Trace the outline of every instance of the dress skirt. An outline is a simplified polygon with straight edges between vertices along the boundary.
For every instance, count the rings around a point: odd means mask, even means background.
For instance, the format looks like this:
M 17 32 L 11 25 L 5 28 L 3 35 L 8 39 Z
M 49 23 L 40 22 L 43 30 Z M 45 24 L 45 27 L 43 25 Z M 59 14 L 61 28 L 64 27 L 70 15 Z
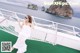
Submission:
M 17 48 L 18 49 L 17 53 L 25 53 L 23 52 L 27 51 L 27 46 L 25 42 L 26 40 L 30 38 L 30 35 L 29 34 L 21 33 L 20 33 L 16 42 L 13 46 L 13 48 Z

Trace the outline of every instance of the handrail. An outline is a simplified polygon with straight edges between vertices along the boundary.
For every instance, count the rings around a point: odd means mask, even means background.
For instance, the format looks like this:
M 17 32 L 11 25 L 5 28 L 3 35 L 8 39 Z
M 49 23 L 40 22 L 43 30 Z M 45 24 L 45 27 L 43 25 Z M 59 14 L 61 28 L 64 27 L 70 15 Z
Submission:
M 74 30 L 72 30 L 75 36 L 75 31 L 76 33 L 75 29 L 76 29 L 80 30 L 80 28 L 73 26 L 60 23 L 48 20 L 45 19 L 32 16 L 34 20 L 34 21 L 36 24 L 35 19 L 35 18 L 41 20 L 42 20 L 53 23 L 54 25 L 55 23 L 56 28 L 59 29 L 58 26 L 60 25 L 68 27 L 70 27 Z M 1 10 L 11 12 L 15 14 L 13 15 L 17 18 L 18 18 L 17 14 L 19 14 L 25 16 L 27 15 L 25 14 L 13 11 L 8 10 L 1 8 L 0 7 L 0 12 Z M 45 26 L 47 26 L 46 24 Z M 42 25 L 42 24 L 41 23 L 41 25 Z M 56 25 L 57 25 L 57 26 L 56 27 Z M 52 25 L 52 27 L 53 27 L 53 26 Z
M 73 26 L 60 23 L 52 21 L 45 19 L 35 17 L 35 18 L 43 20 L 50 22 L 57 23 L 61 25 L 72 27 L 73 27 Z M 15 13 L 16 14 L 20 14 L 26 16 L 26 14 L 20 13 L 13 11 L 8 10 L 1 8 L 0 9 L 1 10 L 2 10 Z M 33 15 L 32 17 L 34 17 Z M 74 25 L 74 27 L 75 27 L 75 26 Z M 78 27 L 77 26 L 77 28 L 78 28 Z
M 0 22 L 1 23 L 6 20 L 6 18 L 1 21 Z
M 50 22 L 57 23 L 61 25 L 72 27 L 73 27 L 73 26 L 64 24 L 52 21 L 45 19 L 35 17 L 35 18 L 43 20 Z M 2 10 L 15 13 L 16 14 L 20 14 L 26 16 L 26 14 L 21 13 L 13 11 L 8 10 L 1 8 L 0 9 L 1 10 Z M 74 26 L 74 27 L 80 29 L 80 28 Z M 32 17 L 34 17 L 33 15 Z

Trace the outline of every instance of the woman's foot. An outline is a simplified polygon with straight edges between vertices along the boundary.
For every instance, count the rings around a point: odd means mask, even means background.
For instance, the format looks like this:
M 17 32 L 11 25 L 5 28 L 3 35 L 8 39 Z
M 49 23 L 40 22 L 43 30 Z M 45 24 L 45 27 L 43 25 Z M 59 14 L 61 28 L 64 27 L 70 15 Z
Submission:
M 13 46 L 12 48 L 11 46 L 11 53 L 14 49 Z

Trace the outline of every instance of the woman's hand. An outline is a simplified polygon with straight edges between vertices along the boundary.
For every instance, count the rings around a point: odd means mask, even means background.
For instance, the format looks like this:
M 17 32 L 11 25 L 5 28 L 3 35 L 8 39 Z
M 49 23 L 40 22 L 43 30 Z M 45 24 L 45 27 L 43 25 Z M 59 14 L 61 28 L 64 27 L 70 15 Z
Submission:
M 17 19 L 18 25 L 19 23 L 20 28 L 22 28 L 24 24 L 23 22 L 21 23 L 20 19 Z

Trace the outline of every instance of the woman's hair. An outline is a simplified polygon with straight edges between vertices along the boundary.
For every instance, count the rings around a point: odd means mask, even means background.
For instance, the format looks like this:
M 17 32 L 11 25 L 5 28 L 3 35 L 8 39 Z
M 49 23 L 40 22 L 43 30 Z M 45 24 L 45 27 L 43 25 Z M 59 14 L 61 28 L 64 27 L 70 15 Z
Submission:
M 29 23 L 32 23 L 32 17 L 30 15 L 26 15 L 28 16 L 24 18 L 29 19 Z

